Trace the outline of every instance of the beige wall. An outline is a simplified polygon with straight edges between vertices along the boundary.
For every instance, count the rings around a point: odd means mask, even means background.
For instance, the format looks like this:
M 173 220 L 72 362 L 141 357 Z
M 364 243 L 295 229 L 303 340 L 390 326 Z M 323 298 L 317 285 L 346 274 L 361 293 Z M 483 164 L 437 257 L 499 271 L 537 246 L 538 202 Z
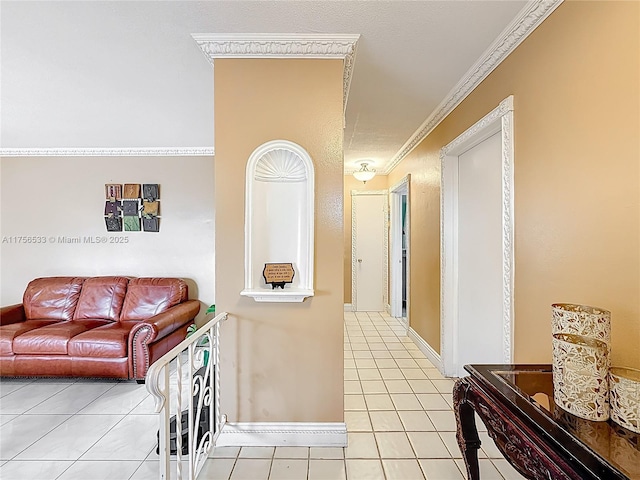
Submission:
M 565 2 L 390 174 L 391 184 L 411 172 L 412 192 L 411 326 L 435 349 L 439 350 L 439 150 L 512 93 L 515 98 L 515 362 L 551 361 L 550 304 L 561 301 L 583 303 L 612 310 L 612 362 L 640 368 L 640 144 L 639 140 L 640 122 L 640 2 Z
M 378 175 L 368 182 L 364 183 L 355 179 L 351 174 L 344 177 L 344 304 L 350 304 L 352 297 L 352 203 L 351 192 L 354 190 L 360 191 L 379 190 L 384 190 L 388 188 L 387 176 L 383 175 Z
M 216 165 L 216 297 L 218 310 L 231 312 L 231 317 L 222 330 L 222 392 L 233 392 L 222 396 L 222 409 L 232 421 L 265 422 L 334 422 L 343 420 L 343 264 L 341 255 L 343 247 L 342 61 L 338 60 L 216 60 L 214 73 Z M 256 303 L 253 299 L 239 296 L 244 284 L 244 192 L 246 163 L 253 149 L 273 139 L 285 139 L 301 145 L 311 155 L 315 168 L 315 296 L 300 303 Z
M 187 278 L 190 288 L 190 296 L 209 304 L 214 302 L 214 267 L 213 157 L 48 157 L 18 158 L 2 157 L 0 161 L 1 183 L 1 237 L 6 240 L 0 244 L 1 268 L 1 305 L 20 303 L 27 283 L 35 277 L 59 275 L 87 275 L 175 276 Z M 104 221 L 105 183 L 159 183 L 161 191 L 161 224 L 159 233 L 131 232 L 107 233 Z M 57 241 L 60 236 L 69 237 L 106 237 L 108 243 L 79 243 L 67 244 Z M 43 244 L 9 243 L 8 236 L 42 236 L 48 241 Z M 128 243 L 110 243 L 122 240 Z

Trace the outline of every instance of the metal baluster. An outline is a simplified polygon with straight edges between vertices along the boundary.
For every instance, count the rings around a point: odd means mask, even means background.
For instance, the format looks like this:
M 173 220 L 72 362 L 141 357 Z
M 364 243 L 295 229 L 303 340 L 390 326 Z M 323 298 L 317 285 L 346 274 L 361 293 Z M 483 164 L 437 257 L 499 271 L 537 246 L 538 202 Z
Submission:
M 194 356 L 194 352 L 198 343 L 197 342 L 189 346 L 189 376 L 190 396 L 191 396 L 188 407 L 188 422 L 189 428 L 188 443 L 189 453 L 188 451 L 189 467 L 189 480 L 195 480 L 195 470 L 194 466 L 195 456 L 195 441 L 198 431 L 197 423 L 194 419 L 196 412 L 193 411 L 193 399 L 195 394 L 202 395 L 199 387 L 197 392 L 195 391 L 194 370 L 194 364 L 195 360 Z
M 169 373 L 168 363 L 162 369 L 162 380 L 165 384 L 161 386 L 161 390 L 164 396 L 164 403 L 159 418 L 159 445 L 160 467 L 160 480 L 170 480 L 170 424 Z
M 182 480 L 182 427 L 181 423 L 182 387 L 182 354 L 180 353 L 177 358 L 177 401 L 176 424 L 176 442 L 177 478 L 178 480 Z
M 215 350 L 213 353 L 215 354 L 215 364 L 214 392 L 215 410 L 211 416 L 212 420 L 215 415 L 215 430 L 219 434 L 221 427 L 220 398 L 220 354 L 219 350 L 220 330 L 220 323 L 217 323 L 214 328 Z

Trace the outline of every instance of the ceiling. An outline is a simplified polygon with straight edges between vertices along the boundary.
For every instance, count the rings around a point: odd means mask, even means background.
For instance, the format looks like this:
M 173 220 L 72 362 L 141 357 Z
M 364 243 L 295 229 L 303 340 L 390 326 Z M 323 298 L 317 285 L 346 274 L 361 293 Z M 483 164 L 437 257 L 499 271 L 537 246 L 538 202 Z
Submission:
M 527 1 L 238 1 L 60 1 L 30 2 L 3 0 L 0 5 L 0 106 L 0 148 L 164 148 L 213 147 L 213 69 L 191 36 L 192 33 L 312 33 L 359 34 L 346 113 L 344 138 L 345 170 L 353 170 L 358 160 L 371 158 L 377 171 L 385 171 L 414 134 L 527 5 Z

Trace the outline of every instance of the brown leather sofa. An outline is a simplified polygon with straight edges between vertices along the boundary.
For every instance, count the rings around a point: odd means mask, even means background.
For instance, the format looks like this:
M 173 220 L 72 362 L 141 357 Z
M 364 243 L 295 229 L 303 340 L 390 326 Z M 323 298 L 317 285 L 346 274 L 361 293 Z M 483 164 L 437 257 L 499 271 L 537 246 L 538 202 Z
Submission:
M 143 380 L 150 365 L 184 339 L 187 328 L 200 310 L 200 301 L 188 299 L 188 287 L 183 280 L 175 278 L 131 278 L 119 276 L 103 277 L 53 277 L 36 279 L 30 282 L 23 296 L 23 303 L 1 308 L 0 313 L 0 376 L 63 376 L 104 377 Z

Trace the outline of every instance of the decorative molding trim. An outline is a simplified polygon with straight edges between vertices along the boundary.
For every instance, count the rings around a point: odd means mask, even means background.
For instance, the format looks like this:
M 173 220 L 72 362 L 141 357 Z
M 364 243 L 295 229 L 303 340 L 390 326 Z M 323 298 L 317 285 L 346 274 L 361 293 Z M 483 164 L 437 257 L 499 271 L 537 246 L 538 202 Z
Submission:
M 351 242 L 352 246 L 351 251 L 351 281 L 352 285 L 351 294 L 352 309 L 355 313 L 357 310 L 357 291 L 356 258 L 357 254 L 356 247 L 357 216 L 355 199 L 358 191 L 352 189 L 351 194 L 352 209 L 351 220 L 352 231 L 351 232 Z
M 511 95 L 506 98 L 493 110 L 479 120 L 451 142 L 441 149 L 440 154 L 440 160 L 452 152 L 465 148 L 467 143 L 471 142 L 475 145 L 495 133 L 493 130 L 488 130 L 492 124 L 496 123 L 495 132 L 499 131 L 501 126 L 497 124 L 500 119 L 508 113 L 514 111 L 513 96 Z M 487 130 L 487 134 L 481 135 L 482 130 Z
M 513 118 L 514 104 L 512 95 L 502 101 L 497 107 L 440 150 L 441 174 L 440 207 L 441 227 L 440 231 L 441 259 L 441 354 L 445 374 L 455 375 L 462 366 L 454 364 L 457 358 L 458 315 L 457 310 L 457 258 L 455 254 L 457 247 L 457 164 L 446 165 L 460 154 L 496 133 L 501 132 L 502 145 L 501 149 L 502 163 L 501 177 L 502 195 L 502 265 L 503 281 L 502 338 L 503 342 L 502 363 L 509 364 L 513 362 L 514 296 L 514 217 L 513 213 L 514 165 L 514 123 Z M 455 219 L 447 221 L 447 214 L 454 215 Z
M 410 174 L 407 174 L 400 180 L 388 189 L 390 193 L 394 193 L 409 183 L 410 179 Z M 408 186 L 407 188 L 407 195 L 408 193 Z
M 521 43 L 561 4 L 564 0 L 535 0 L 528 3 L 518 15 L 466 73 L 445 98 L 393 157 L 381 174 L 387 175 L 426 137 L 438 126 L 441 121 L 445 118 Z
M 343 78 L 343 108 L 345 112 L 349 93 L 359 34 L 283 34 L 191 34 L 212 66 L 216 58 L 299 58 L 322 59 L 344 59 Z
M 64 148 L 0 148 L 0 156 L 9 157 L 31 157 L 44 156 L 61 157 L 84 156 L 89 157 L 120 156 L 124 157 L 133 156 L 215 156 L 215 149 L 210 147 L 137 147 L 115 148 L 99 148 L 86 147 Z
M 353 305 L 350 303 L 345 303 L 344 306 L 344 312 L 353 312 Z
M 452 373 L 454 366 L 449 366 L 449 361 L 447 356 L 451 349 L 451 357 L 456 355 L 455 349 L 453 343 L 453 337 L 456 336 L 453 331 L 453 326 L 449 326 L 449 322 L 446 308 L 448 297 L 453 294 L 453 288 L 447 288 L 446 273 L 449 269 L 453 270 L 455 262 L 451 261 L 451 265 L 449 265 L 447 248 L 444 244 L 448 237 L 446 231 L 450 229 L 449 235 L 453 236 L 453 230 L 458 228 L 445 223 L 445 202 L 454 201 L 447 199 L 449 195 L 454 196 L 451 192 L 445 190 L 445 179 L 451 176 L 454 181 L 458 174 L 457 165 L 455 171 L 450 173 L 445 161 L 445 157 L 441 152 L 440 159 L 441 172 L 440 185 L 440 296 L 440 351 L 443 359 L 441 372 L 443 375 Z M 453 311 L 451 316 L 457 316 L 457 304 L 453 303 L 450 307 Z M 451 336 L 451 345 L 448 344 Z M 456 248 L 452 246 L 452 251 Z M 448 290 L 452 290 L 451 294 Z
M 411 228 L 410 197 L 409 193 L 410 187 L 410 174 L 408 174 L 388 189 L 390 193 L 389 198 L 390 210 L 389 223 L 390 241 L 389 245 L 390 249 L 390 265 L 389 270 L 391 275 L 389 288 L 390 296 L 389 303 L 394 305 L 393 312 L 390 311 L 390 315 L 394 316 L 402 311 L 402 291 L 401 287 L 402 277 L 402 249 L 401 245 L 402 233 L 402 227 L 400 219 L 400 196 L 406 193 L 407 199 L 406 226 L 406 306 L 407 319 L 404 322 L 406 326 L 409 322 L 408 318 L 410 314 L 410 244 Z M 400 278 L 400 285 L 398 286 L 397 279 Z M 402 318 L 400 315 L 395 318 Z
M 385 190 L 384 196 L 386 200 L 383 207 L 384 223 L 384 232 L 383 243 L 384 255 L 383 262 L 384 262 L 383 269 L 383 304 L 386 305 L 389 303 L 389 298 L 388 294 L 389 288 L 389 213 L 388 190 Z
M 225 446 L 292 446 L 315 447 L 347 447 L 347 430 L 345 422 L 328 423 L 316 423 L 288 422 L 272 423 L 253 422 L 249 423 L 225 423 L 216 442 L 216 447 Z
M 419 349 L 436 368 L 443 374 L 443 368 L 441 356 L 412 328 L 410 326 L 408 330 L 408 335 L 418 347 Z
M 513 343 L 513 336 L 515 319 L 514 294 L 515 277 L 514 272 L 515 259 L 514 238 L 515 226 L 513 189 L 514 191 L 514 132 L 513 95 L 506 99 L 509 100 L 508 109 L 501 117 L 502 141 L 502 183 L 503 187 L 502 198 L 502 235 L 503 275 L 503 360 L 512 364 L 514 360 Z
M 356 241 L 357 235 L 356 233 L 357 217 L 356 213 L 357 209 L 355 199 L 358 196 L 371 195 L 388 195 L 388 190 L 351 190 L 352 202 L 352 235 L 351 239 L 352 247 L 351 259 L 352 275 L 352 299 L 353 311 L 357 311 L 357 301 L 356 248 Z M 388 304 L 388 290 L 389 280 L 388 276 L 389 258 L 389 208 L 388 197 L 383 206 L 384 223 L 383 250 L 384 248 L 383 268 L 383 306 Z

